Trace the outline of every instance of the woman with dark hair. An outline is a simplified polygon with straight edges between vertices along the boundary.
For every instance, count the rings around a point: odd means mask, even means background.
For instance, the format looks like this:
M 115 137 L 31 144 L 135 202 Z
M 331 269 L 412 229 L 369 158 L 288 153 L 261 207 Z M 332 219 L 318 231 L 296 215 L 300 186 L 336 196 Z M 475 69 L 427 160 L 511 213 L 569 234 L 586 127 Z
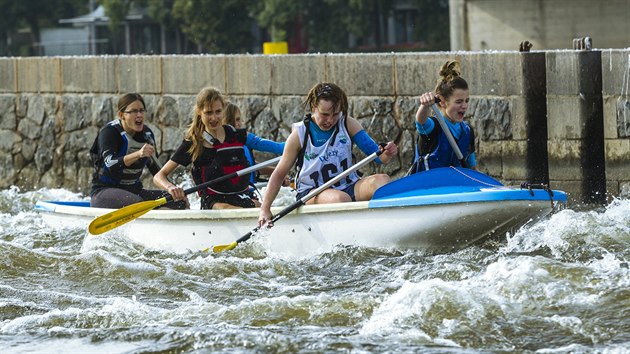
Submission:
M 444 118 L 446 124 L 463 156 L 467 168 L 476 169 L 474 137 L 474 130 L 463 120 L 469 103 L 469 91 L 467 82 L 460 76 L 459 63 L 455 61 L 447 61 L 442 67 L 439 73 L 440 77 L 434 90 L 423 94 L 419 97 L 420 105 L 415 116 L 417 130 L 419 134 L 419 140 L 417 145 L 416 158 L 410 172 L 414 173 L 440 167 L 458 166 L 462 165 L 442 128 L 438 121 L 441 117 L 430 116 L 431 107 L 439 98 L 438 108 Z
M 136 93 L 129 93 L 120 97 L 118 101 L 117 112 L 118 119 L 113 120 L 100 130 L 92 146 L 90 153 L 95 169 L 93 176 L 90 195 L 92 207 L 109 208 L 119 208 L 147 200 L 154 200 L 164 196 L 164 191 L 144 189 L 140 178 L 146 166 L 152 174 L 157 173 L 161 167 L 155 156 L 155 137 L 152 131 L 145 124 L 146 105 L 141 95 Z M 171 202 L 163 207 L 180 209 L 185 208 L 185 204 Z
M 295 179 L 298 200 L 349 168 L 353 165 L 352 146 L 354 142 L 367 156 L 381 149 L 364 130 L 358 120 L 348 116 L 348 100 L 344 90 L 334 83 L 320 83 L 313 86 L 305 99 L 304 106 L 309 112 L 301 122 L 294 123 L 292 131 L 287 139 L 284 152 L 269 181 L 267 190 L 262 203 L 259 219 L 259 226 L 269 223 L 272 217 L 270 209 L 273 201 L 277 195 L 284 178 L 297 160 L 298 173 Z M 309 204 L 319 204 L 369 200 L 377 189 L 391 180 L 387 174 L 377 174 L 361 178 L 355 171 L 332 187 L 323 191 L 306 203 Z M 376 163 L 387 163 L 397 152 L 397 145 L 389 141 Z

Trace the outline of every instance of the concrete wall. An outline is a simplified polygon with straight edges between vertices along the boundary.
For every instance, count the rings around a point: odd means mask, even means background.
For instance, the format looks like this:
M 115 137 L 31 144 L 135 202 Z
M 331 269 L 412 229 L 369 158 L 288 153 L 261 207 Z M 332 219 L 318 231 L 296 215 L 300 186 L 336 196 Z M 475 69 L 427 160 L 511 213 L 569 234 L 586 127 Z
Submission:
M 563 51 L 547 53 L 546 58 L 548 77 L 547 83 L 549 155 L 551 179 L 560 181 L 563 188 L 579 191 L 581 200 L 588 202 L 602 202 L 606 199 L 603 127 L 602 78 L 601 53 L 597 51 Z
M 630 0 L 608 0 L 604 1 L 574 0 L 450 0 L 451 50 L 518 50 L 519 43 L 526 40 L 534 44 L 534 50 L 543 50 L 572 48 L 572 38 L 591 36 L 594 48 L 630 48 L 630 22 L 627 17 L 630 12 Z
M 149 112 L 146 119 L 157 135 L 161 161 L 165 161 L 178 145 L 190 120 L 195 97 L 200 88 L 211 85 L 220 89 L 242 109 L 246 126 L 259 135 L 281 141 L 289 135 L 291 124 L 301 118 L 304 112 L 300 104 L 313 83 L 325 80 L 335 82 L 345 88 L 350 100 L 350 112 L 377 141 L 395 140 L 400 146 L 400 156 L 385 166 L 366 169 L 367 173 L 379 171 L 395 176 L 402 176 L 410 166 L 416 134 L 413 122 L 419 93 L 433 89 L 439 67 L 449 58 L 461 61 L 463 75 L 470 84 L 471 102 L 467 118 L 476 130 L 479 169 L 509 184 L 519 184 L 525 181 L 545 183 L 567 190 L 575 202 L 601 202 L 597 195 L 615 196 L 629 193 L 629 142 L 628 59 L 630 51 L 610 51 L 603 52 L 484 52 L 300 55 L 128 56 L 28 58 L 0 58 L 0 164 L 0 188 L 16 185 L 25 189 L 52 187 L 88 192 L 92 170 L 87 152 L 101 126 L 113 119 L 118 95 L 128 92 L 141 92 L 145 98 Z
M 630 50 L 603 50 L 601 55 L 602 69 L 602 91 L 604 123 L 603 127 L 607 188 L 609 194 L 626 196 L 630 195 L 630 92 Z

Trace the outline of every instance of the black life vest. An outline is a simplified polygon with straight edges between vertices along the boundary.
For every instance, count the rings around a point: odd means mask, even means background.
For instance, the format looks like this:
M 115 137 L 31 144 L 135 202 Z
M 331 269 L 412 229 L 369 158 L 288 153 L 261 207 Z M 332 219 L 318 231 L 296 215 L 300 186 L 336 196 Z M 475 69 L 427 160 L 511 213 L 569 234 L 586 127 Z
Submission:
M 94 171 L 92 183 L 92 192 L 105 187 L 114 187 L 124 189 L 137 194 L 142 190 L 142 184 L 140 180 L 144 167 L 148 167 L 152 174 L 157 173 L 161 166 L 157 159 L 148 157 L 139 159 L 130 166 L 123 166 L 117 173 L 112 171 L 107 167 L 103 158 L 101 148 L 98 143 L 99 137 L 97 136 L 93 143 L 89 152 L 94 167 Z M 119 120 L 114 120 L 101 129 L 113 129 L 120 138 L 120 148 L 115 157 L 120 158 L 130 153 L 140 150 L 145 143 L 155 144 L 155 138 L 153 133 L 146 125 L 143 131 L 130 136 L 125 132 Z
M 238 171 L 248 167 L 249 163 L 245 155 L 245 144 L 247 137 L 247 132 L 243 129 L 236 129 L 229 125 L 224 125 L 225 135 L 225 139 L 222 143 L 216 139 L 209 141 L 213 147 L 205 147 L 201 158 L 209 163 L 199 164 L 194 164 L 192 171 L 193 180 L 198 185 Z M 235 177 L 217 184 L 214 184 L 204 190 L 199 192 L 200 197 L 206 194 L 237 194 L 242 193 L 248 190 L 249 175 Z

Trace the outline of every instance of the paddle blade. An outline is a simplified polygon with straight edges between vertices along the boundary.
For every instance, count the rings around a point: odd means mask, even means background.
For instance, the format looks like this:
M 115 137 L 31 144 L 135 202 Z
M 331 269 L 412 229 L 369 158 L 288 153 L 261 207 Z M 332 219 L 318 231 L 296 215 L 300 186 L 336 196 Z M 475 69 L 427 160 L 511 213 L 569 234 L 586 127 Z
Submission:
M 158 207 L 167 203 L 166 197 L 164 197 L 159 199 L 137 203 L 118 209 L 103 215 L 96 218 L 89 224 L 89 232 L 94 235 L 98 235 L 124 224 L 141 216 L 157 207 Z
M 218 253 L 225 251 L 234 249 L 237 245 L 238 243 L 235 241 L 230 244 L 226 245 L 222 245 L 214 246 L 213 248 L 213 252 Z

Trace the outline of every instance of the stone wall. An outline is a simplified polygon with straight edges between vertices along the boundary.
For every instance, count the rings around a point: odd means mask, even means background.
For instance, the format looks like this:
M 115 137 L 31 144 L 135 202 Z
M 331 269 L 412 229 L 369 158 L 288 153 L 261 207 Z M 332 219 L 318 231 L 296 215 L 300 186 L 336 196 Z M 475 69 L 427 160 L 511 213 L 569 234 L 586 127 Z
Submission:
M 416 133 L 413 122 L 419 94 L 434 88 L 439 67 L 447 60 L 456 59 L 462 63 L 462 75 L 469 81 L 471 96 L 468 118 L 476 131 L 479 168 L 509 184 L 526 181 L 549 183 L 555 188 L 562 187 L 578 202 L 602 202 L 593 196 L 607 192 L 614 196 L 627 193 L 629 152 L 628 89 L 628 51 L 565 52 L 486 52 L 284 55 L 109 56 L 95 57 L 0 58 L 0 161 L 4 166 L 0 171 L 0 188 L 16 185 L 24 189 L 47 187 L 88 192 L 92 170 L 87 152 L 101 126 L 113 119 L 118 95 L 128 92 L 140 92 L 145 98 L 149 113 L 145 119 L 157 135 L 161 161 L 165 161 L 178 145 L 190 120 L 196 94 L 203 86 L 216 86 L 241 108 L 246 126 L 258 135 L 281 141 L 289 135 L 291 124 L 301 118 L 304 112 L 301 103 L 310 86 L 319 81 L 335 81 L 346 90 L 350 101 L 350 112 L 377 141 L 394 140 L 399 144 L 401 155 L 385 166 L 368 168 L 365 172 L 383 171 L 393 176 L 402 176 L 410 166 Z M 600 165 L 591 168 L 592 161 L 606 161 Z M 598 148 L 597 156 L 587 156 Z M 590 84 L 590 92 L 582 92 Z

